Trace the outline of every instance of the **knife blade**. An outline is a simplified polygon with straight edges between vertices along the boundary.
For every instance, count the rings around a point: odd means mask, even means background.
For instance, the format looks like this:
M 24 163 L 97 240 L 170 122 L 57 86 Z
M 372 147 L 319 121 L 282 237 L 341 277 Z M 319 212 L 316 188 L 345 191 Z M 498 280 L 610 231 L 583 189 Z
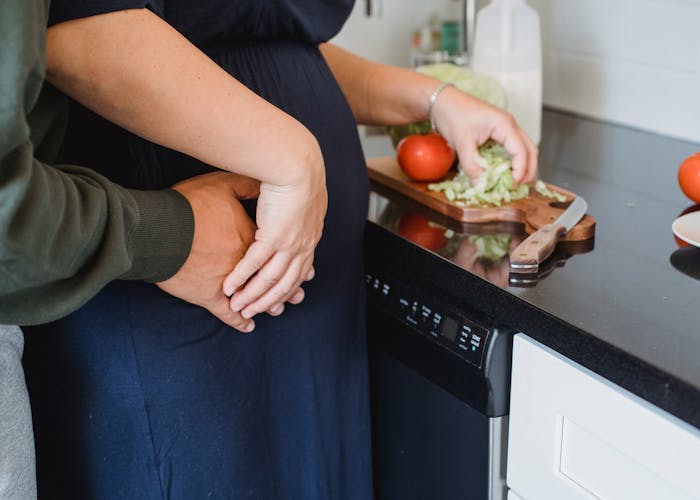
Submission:
M 526 238 L 512 253 L 510 259 L 510 269 L 515 272 L 522 273 L 536 273 L 540 263 L 547 259 L 552 253 L 558 241 L 579 222 L 586 212 L 588 203 L 582 198 L 577 196 L 560 216 L 553 222 L 543 226 Z

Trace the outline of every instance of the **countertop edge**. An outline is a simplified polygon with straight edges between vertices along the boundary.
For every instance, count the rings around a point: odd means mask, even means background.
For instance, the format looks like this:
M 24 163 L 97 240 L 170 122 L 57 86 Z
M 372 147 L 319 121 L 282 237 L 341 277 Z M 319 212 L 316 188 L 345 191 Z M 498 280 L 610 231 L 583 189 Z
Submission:
M 696 428 L 700 429 L 700 390 L 655 366 L 645 362 L 560 318 L 538 308 L 519 297 L 515 296 L 485 280 L 434 255 L 436 266 L 430 266 L 431 275 L 424 278 L 448 283 L 467 303 L 476 304 L 486 314 L 498 319 L 500 323 L 518 330 L 613 383 Z M 405 240 L 369 220 L 367 226 L 368 237 L 386 240 L 385 251 L 392 245 L 398 245 L 414 254 L 414 258 L 421 258 L 420 254 L 429 252 Z M 419 275 L 427 271 L 419 267 L 412 271 Z

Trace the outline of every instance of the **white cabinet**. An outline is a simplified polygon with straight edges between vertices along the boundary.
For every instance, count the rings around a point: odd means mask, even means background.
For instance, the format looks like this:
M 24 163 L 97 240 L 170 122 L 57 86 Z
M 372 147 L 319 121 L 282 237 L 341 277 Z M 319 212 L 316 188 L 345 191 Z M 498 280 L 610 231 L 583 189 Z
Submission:
M 507 483 L 514 496 L 523 500 L 634 499 L 674 500 L 700 499 L 700 430 L 685 423 L 526 336 L 518 333 L 514 340 L 507 471 Z

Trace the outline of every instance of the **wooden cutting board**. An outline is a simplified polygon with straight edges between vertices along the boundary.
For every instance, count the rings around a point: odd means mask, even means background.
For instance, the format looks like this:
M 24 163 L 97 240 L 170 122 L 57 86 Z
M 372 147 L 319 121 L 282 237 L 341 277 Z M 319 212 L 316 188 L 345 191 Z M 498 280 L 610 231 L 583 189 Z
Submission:
M 526 232 L 531 233 L 540 227 L 552 222 L 559 217 L 568 204 L 577 195 L 553 184 L 547 184 L 548 188 L 567 197 L 567 202 L 561 203 L 544 196 L 532 189 L 528 197 L 497 207 L 482 207 L 461 206 L 455 201 L 448 200 L 443 193 L 430 191 L 427 182 L 419 182 L 409 179 L 400 169 L 395 157 L 376 157 L 366 159 L 370 179 L 427 206 L 436 211 L 458 221 L 468 223 L 515 222 L 524 224 Z M 587 213 L 572 230 L 567 233 L 564 239 L 570 241 L 586 240 L 592 238 L 595 232 L 595 219 Z

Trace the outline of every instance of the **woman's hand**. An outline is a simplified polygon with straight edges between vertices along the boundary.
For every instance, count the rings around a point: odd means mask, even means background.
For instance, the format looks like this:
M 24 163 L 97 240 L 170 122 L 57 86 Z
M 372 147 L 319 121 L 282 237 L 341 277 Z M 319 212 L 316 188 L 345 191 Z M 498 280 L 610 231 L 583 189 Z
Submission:
M 168 280 L 156 284 L 163 290 L 186 301 L 202 306 L 230 326 L 242 332 L 251 332 L 255 326 L 253 321 L 230 309 L 228 300 L 221 291 L 221 284 L 233 265 L 239 262 L 254 241 L 255 227 L 238 200 L 256 198 L 259 193 L 259 182 L 245 176 L 224 172 L 213 172 L 179 182 L 173 188 L 187 198 L 193 210 L 195 221 L 195 231 L 190 255 L 180 270 Z M 303 290 L 297 286 L 290 294 L 289 303 L 298 304 L 304 299 Z M 284 300 L 265 310 L 269 315 L 276 316 L 284 312 Z
M 358 123 L 380 125 L 399 125 L 428 120 L 429 97 L 442 82 L 412 70 L 385 65 L 366 60 L 331 44 L 322 44 L 321 50 L 346 96 Z M 535 181 L 537 165 L 537 149 L 530 139 L 509 114 L 448 85 L 438 94 L 432 110 L 433 120 L 438 130 L 456 150 L 465 173 L 472 179 L 476 179 L 482 170 L 475 160 L 477 149 L 490 138 L 503 145 L 513 157 L 513 179 L 518 183 Z
M 304 299 L 304 293 L 300 286 L 302 282 L 312 279 L 314 275 L 313 262 L 315 248 L 321 236 L 327 205 L 327 195 L 325 183 L 325 169 L 320 149 L 314 139 L 311 150 L 301 163 L 300 173 L 294 181 L 286 184 L 261 183 L 256 216 L 258 228 L 255 234 L 255 240 L 244 256 L 224 282 L 224 292 L 231 297 L 230 306 L 234 312 L 240 311 L 244 318 L 250 318 L 261 312 L 267 312 L 274 315 L 282 313 L 284 302 L 297 303 Z
M 491 138 L 502 145 L 512 156 L 513 177 L 516 183 L 530 183 L 536 180 L 538 150 L 526 133 L 521 129 L 511 115 L 485 102 L 475 98 L 449 85 L 439 93 L 433 107 L 433 122 L 440 133 L 456 151 L 463 169 L 471 179 L 477 179 L 482 170 L 476 160 L 478 147 Z

